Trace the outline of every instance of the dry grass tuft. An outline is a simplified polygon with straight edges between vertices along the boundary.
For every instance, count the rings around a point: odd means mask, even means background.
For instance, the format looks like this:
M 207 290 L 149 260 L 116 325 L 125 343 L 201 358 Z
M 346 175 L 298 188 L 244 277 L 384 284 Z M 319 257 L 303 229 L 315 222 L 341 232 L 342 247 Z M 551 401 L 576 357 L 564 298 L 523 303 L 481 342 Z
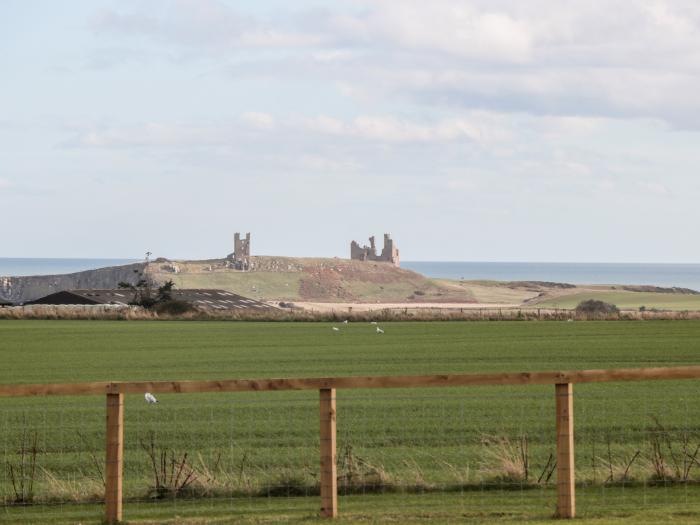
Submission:
M 520 436 L 516 442 L 512 442 L 508 437 L 500 436 L 484 436 L 481 441 L 484 446 L 483 459 L 481 470 L 484 479 L 502 483 L 529 483 L 529 458 L 527 436 Z
M 46 487 L 42 492 L 42 500 L 52 503 L 57 502 L 92 503 L 99 502 L 104 499 L 104 485 L 101 481 L 89 478 L 66 480 L 59 479 L 58 477 L 47 469 L 41 468 L 46 483 Z
M 383 466 L 373 464 L 355 453 L 352 445 L 345 445 L 338 456 L 338 488 L 340 492 L 344 494 L 359 493 L 385 492 L 393 485 L 391 476 L 385 470 Z

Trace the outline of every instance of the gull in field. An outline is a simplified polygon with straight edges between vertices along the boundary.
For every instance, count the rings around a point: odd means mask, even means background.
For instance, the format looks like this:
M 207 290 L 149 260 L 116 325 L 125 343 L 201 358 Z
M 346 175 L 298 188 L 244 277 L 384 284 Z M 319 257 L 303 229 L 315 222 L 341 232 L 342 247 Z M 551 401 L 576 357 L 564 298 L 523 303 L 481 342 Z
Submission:
M 149 404 L 154 404 L 158 403 L 157 399 L 151 393 L 147 392 L 144 397 L 146 402 Z
M 333 328 L 332 326 L 332 330 L 335 331 L 339 331 L 340 329 L 334 326 Z
M 375 321 L 371 321 L 373 322 L 370 322 L 370 324 L 375 325 L 379 324 Z
M 348 324 L 348 320 L 347 319 L 343 321 L 344 324 Z
M 377 326 L 376 331 L 379 334 L 384 334 L 384 330 Z

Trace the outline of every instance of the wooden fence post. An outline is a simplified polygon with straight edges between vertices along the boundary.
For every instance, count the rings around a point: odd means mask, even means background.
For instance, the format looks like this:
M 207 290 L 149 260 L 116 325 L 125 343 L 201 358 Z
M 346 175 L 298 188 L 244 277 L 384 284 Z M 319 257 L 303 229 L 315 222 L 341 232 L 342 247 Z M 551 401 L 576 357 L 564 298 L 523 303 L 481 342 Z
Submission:
M 320 389 L 320 465 L 321 517 L 335 518 L 338 514 L 337 499 L 337 477 L 336 454 L 336 389 L 331 388 L 327 389 Z
M 123 421 L 124 411 L 123 407 L 124 397 L 123 393 L 108 393 L 106 411 L 106 441 L 105 496 L 105 521 L 109 524 L 114 524 L 122 521 L 122 487 L 123 465 Z
M 557 508 L 556 517 L 561 518 L 575 518 L 575 477 L 574 454 L 574 438 L 573 383 L 555 384 L 556 402 L 556 424 L 557 458 Z

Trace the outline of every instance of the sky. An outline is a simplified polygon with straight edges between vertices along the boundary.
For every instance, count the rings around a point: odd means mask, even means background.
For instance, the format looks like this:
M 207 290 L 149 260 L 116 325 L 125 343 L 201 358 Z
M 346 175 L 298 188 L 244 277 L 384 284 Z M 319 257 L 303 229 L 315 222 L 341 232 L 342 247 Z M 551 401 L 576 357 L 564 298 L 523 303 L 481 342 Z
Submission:
M 390 231 L 404 260 L 614 262 L 700 262 L 700 246 L 695 234 L 700 218 L 700 4 L 695 0 L 515 0 L 227 1 L 220 0 L 80 1 L 0 0 L 0 257 L 142 257 L 145 252 L 172 258 L 214 258 L 232 252 L 234 231 L 251 232 L 253 255 L 349 256 L 349 242 Z

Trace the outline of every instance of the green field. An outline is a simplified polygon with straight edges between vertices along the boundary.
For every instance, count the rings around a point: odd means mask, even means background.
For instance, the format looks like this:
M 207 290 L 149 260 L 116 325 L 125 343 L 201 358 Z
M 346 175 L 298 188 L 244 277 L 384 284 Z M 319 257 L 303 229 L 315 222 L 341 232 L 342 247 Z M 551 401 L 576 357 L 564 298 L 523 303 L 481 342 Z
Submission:
M 700 310 L 700 295 L 690 294 L 680 294 L 624 291 L 588 291 L 584 292 L 567 294 L 536 303 L 536 307 L 549 308 L 574 309 L 580 302 L 592 299 L 600 300 L 614 304 L 620 309 L 637 310 L 642 306 L 652 309 L 683 311 L 683 310 L 694 311 Z
M 389 323 L 381 336 L 367 323 L 340 325 L 340 333 L 321 323 L 1 321 L 0 326 L 0 383 L 66 382 L 104 380 L 160 380 L 447 373 L 660 366 L 700 363 L 700 323 L 691 321 L 620 322 L 507 322 Z M 371 508 L 398 522 L 428 518 L 436 524 L 471 515 L 472 521 L 546 519 L 554 507 L 552 483 L 536 483 L 554 450 L 553 388 L 536 386 L 406 390 L 338 391 L 339 470 L 346 485 L 340 493 L 385 492 L 381 495 L 345 496 L 346 508 L 362 523 Z M 317 505 L 318 403 L 317 392 L 280 392 L 276 393 L 163 395 L 156 406 L 147 405 L 140 394 L 126 397 L 125 494 L 129 519 L 159 520 L 177 515 L 217 516 L 230 504 L 253 522 L 312 519 Z M 700 477 L 700 470 L 682 451 L 692 454 L 700 443 L 700 410 L 698 381 L 584 385 L 576 386 L 576 442 L 579 507 L 584 516 L 638 516 L 639 508 L 657 517 L 688 511 L 696 522 L 700 515 L 700 492 L 694 484 Z M 89 497 L 99 485 L 93 457 L 103 458 L 104 399 L 97 397 L 0 399 L 0 460 L 4 465 L 0 479 L 0 520 L 32 522 L 70 520 L 76 512 L 89 521 L 100 514 L 99 507 L 66 504 Z M 203 485 L 177 499 L 154 503 L 148 499 L 150 461 L 140 446 L 154 436 L 158 448 L 188 453 Z M 60 502 L 61 506 L 12 507 L 13 492 L 7 465 L 16 465 L 23 434 L 38 437 L 36 500 Z M 509 471 L 504 451 L 527 441 L 528 482 Z M 669 479 L 653 480 L 654 437 L 661 443 Z M 689 467 L 688 484 L 675 485 L 675 460 L 682 471 Z M 612 470 L 614 483 L 605 483 Z

